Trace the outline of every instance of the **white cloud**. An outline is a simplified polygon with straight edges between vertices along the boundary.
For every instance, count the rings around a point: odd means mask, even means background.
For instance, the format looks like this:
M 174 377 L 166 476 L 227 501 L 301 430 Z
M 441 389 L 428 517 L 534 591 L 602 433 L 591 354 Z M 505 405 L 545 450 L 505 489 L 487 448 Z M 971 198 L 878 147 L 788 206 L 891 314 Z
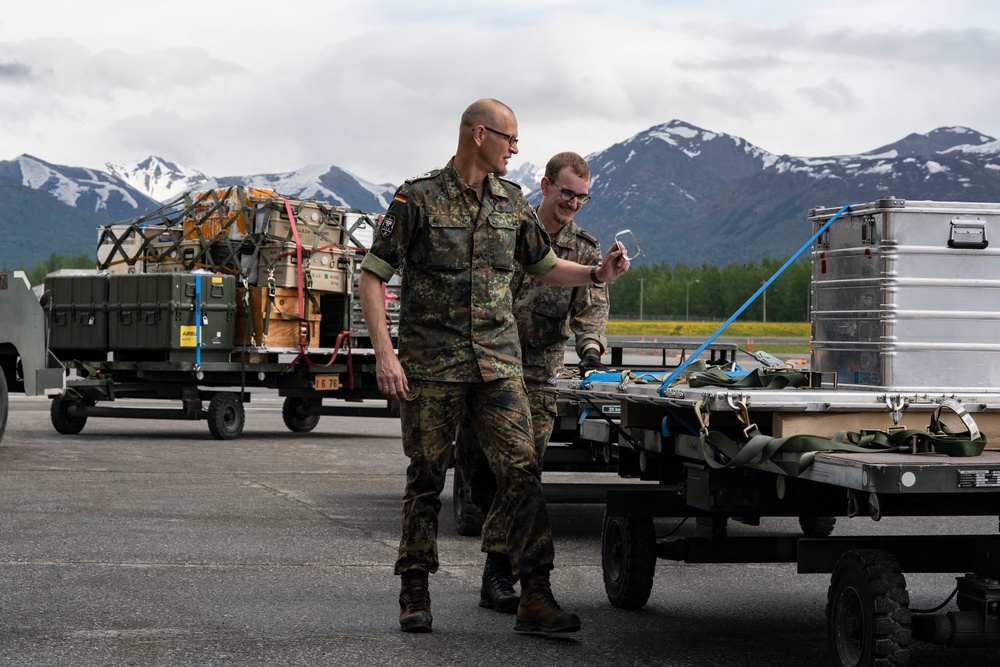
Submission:
M 986 2 L 917 3 L 888 0 L 828 2 L 737 2 L 513 0 L 504 4 L 442 0 L 433 5 L 399 0 L 313 2 L 286 0 L 277 11 L 273 2 L 172 2 L 95 0 L 80 2 L 16 3 L 0 16 L 0 160 L 27 153 L 55 163 L 86 166 L 129 161 L 155 153 L 217 176 L 292 170 L 308 164 L 333 163 L 373 182 L 395 181 L 443 164 L 453 152 L 460 112 L 477 97 L 498 97 L 517 112 L 522 150 L 511 166 L 527 161 L 542 165 L 556 151 L 596 152 L 674 117 L 713 131 L 737 135 L 773 153 L 815 157 L 864 152 L 934 127 L 963 125 L 992 136 L 1000 136 L 1000 89 L 994 64 L 1000 57 L 1000 10 Z

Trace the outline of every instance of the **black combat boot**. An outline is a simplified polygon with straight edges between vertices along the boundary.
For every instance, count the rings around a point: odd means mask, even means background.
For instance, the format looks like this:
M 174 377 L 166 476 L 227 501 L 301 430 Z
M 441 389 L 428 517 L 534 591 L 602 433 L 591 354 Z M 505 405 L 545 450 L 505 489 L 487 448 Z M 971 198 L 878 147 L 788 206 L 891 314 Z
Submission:
M 491 608 L 503 613 L 513 613 L 518 609 L 519 597 L 513 587 L 514 580 L 509 559 L 506 554 L 488 553 L 482 577 L 480 607 Z
M 549 572 L 531 574 L 522 577 L 520 603 L 517 610 L 517 619 L 514 630 L 520 632 L 575 632 L 581 628 L 579 616 L 563 611 L 555 600 L 551 591 Z
M 428 573 L 421 571 L 411 571 L 403 574 L 401 580 L 401 590 L 399 599 L 400 607 L 399 623 L 402 631 L 407 632 L 431 632 L 432 626 L 431 602 L 428 585 Z

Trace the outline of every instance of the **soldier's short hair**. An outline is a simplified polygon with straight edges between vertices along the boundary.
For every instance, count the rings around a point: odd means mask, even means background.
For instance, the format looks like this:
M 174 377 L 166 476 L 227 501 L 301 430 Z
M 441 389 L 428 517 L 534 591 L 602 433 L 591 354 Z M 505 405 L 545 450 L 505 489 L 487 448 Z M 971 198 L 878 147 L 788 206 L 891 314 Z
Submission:
M 577 176 L 583 179 L 589 180 L 590 176 L 589 164 L 578 154 L 574 152 L 560 152 L 553 156 L 547 163 L 544 176 L 551 181 L 565 168 L 569 167 Z
M 466 128 L 473 128 L 478 125 L 493 126 L 498 124 L 500 113 L 502 109 L 506 109 L 513 117 L 513 111 L 505 104 L 495 99 L 489 98 L 485 98 L 476 101 L 467 108 L 464 112 L 461 119 L 461 127 Z

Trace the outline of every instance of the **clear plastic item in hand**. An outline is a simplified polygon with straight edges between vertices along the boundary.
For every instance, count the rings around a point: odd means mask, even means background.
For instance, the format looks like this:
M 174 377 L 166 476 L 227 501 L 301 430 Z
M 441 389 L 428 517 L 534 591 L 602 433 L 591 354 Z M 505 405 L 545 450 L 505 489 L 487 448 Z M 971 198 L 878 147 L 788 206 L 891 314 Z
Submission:
M 637 238 L 633 232 L 629 229 L 625 229 L 616 233 L 615 238 L 615 242 L 622 245 L 625 260 L 631 261 L 639 256 L 643 254 L 641 247 Z

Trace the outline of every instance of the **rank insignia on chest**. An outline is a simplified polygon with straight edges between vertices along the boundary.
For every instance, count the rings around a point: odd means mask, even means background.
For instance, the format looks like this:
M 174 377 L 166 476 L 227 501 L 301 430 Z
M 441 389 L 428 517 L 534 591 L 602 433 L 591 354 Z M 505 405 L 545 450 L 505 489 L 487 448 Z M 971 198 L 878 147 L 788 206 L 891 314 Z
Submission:
M 380 228 L 380 232 L 381 236 L 386 238 L 390 236 L 393 230 L 395 222 L 394 216 L 390 215 L 386 215 L 383 219 Z

